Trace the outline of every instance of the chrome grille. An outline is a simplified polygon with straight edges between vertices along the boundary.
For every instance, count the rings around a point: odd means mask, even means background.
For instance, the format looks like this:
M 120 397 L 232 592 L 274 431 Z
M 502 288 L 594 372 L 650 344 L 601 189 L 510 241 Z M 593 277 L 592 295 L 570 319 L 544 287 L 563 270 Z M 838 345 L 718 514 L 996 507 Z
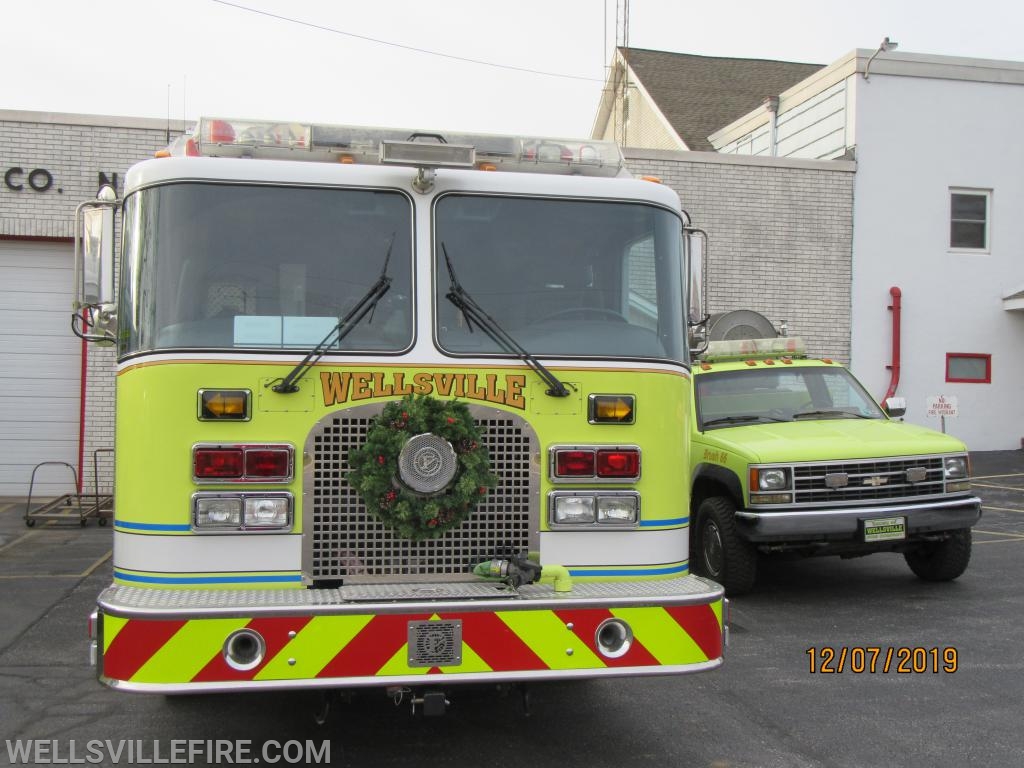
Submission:
M 869 460 L 850 462 L 795 465 L 793 469 L 797 504 L 858 503 L 874 503 L 894 500 L 941 495 L 944 491 L 943 460 L 941 456 L 927 456 Z M 847 475 L 848 483 L 845 487 L 828 488 L 824 479 L 830 475 Z M 926 474 L 924 481 L 913 483 L 908 480 L 907 471 L 916 468 L 925 468 Z
M 316 584 L 343 582 L 349 584 L 383 582 L 469 579 L 473 565 L 491 558 L 538 549 L 539 523 L 539 451 L 536 435 L 527 422 L 514 414 L 480 406 L 469 406 L 490 457 L 492 471 L 498 476 L 498 486 L 491 490 L 462 525 L 433 540 L 413 541 L 399 537 L 368 512 L 359 494 L 346 481 L 348 453 L 364 443 L 373 418 L 380 413 L 382 405 L 367 405 L 331 414 L 316 425 L 306 442 L 308 461 L 304 476 L 304 573 Z

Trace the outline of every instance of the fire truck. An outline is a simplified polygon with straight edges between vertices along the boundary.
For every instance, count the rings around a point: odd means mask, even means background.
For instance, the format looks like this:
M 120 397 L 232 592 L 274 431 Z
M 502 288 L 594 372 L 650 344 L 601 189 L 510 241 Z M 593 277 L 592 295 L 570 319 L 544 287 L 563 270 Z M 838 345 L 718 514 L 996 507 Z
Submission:
M 727 627 L 722 587 L 690 572 L 686 425 L 689 417 L 688 302 L 699 277 L 698 238 L 673 191 L 657 182 L 630 177 L 614 143 L 203 118 L 191 134 L 128 171 L 120 201 L 109 192 L 79 207 L 75 328 L 86 339 L 116 346 L 116 446 L 113 584 L 101 594 L 91 624 L 93 657 L 101 682 L 128 691 L 172 693 L 377 686 L 442 712 L 451 688 L 468 683 L 517 684 L 552 679 L 673 674 L 710 670 L 721 665 Z M 114 257 L 114 220 L 120 223 L 120 259 Z

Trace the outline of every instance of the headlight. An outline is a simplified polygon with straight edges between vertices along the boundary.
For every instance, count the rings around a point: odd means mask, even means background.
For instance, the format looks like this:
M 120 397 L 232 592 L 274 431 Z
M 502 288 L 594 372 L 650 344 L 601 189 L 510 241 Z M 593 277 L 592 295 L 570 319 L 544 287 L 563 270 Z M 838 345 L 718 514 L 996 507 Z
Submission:
M 228 532 L 256 532 L 279 531 L 290 529 L 292 525 L 293 498 L 289 492 L 222 493 L 203 492 L 192 495 L 193 530 L 197 532 L 223 533 Z
M 785 490 L 790 488 L 789 470 L 784 468 L 763 468 L 753 470 L 756 476 L 756 484 L 752 484 L 751 490 L 772 491 Z
M 245 498 L 244 518 L 246 528 L 285 528 L 289 523 L 289 499 L 285 497 L 257 498 Z
M 952 456 L 944 458 L 944 476 L 946 480 L 952 480 L 967 479 L 969 472 L 969 466 L 967 456 Z
M 637 522 L 639 497 L 635 495 L 624 495 L 620 496 L 598 496 L 597 518 L 599 523 L 620 524 L 632 524 Z
M 196 528 L 237 528 L 241 525 L 242 511 L 242 502 L 240 498 L 201 497 L 196 500 L 195 517 L 194 523 Z
M 560 524 L 594 523 L 595 519 L 595 498 L 591 496 L 555 496 L 554 501 L 553 523 Z
M 640 494 L 630 491 L 591 492 L 582 490 L 553 492 L 548 496 L 549 520 L 552 526 L 559 527 L 579 526 L 591 530 L 595 530 L 616 526 L 636 528 L 640 521 Z

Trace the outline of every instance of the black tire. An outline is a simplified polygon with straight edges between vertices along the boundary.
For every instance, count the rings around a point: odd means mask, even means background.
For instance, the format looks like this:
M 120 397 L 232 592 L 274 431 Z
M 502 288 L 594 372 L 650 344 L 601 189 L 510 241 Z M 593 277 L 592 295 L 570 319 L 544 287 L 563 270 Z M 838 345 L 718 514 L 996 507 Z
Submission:
M 904 557 L 908 565 L 915 575 L 926 581 L 949 581 L 957 578 L 965 571 L 970 561 L 972 545 L 971 529 L 953 531 L 949 538 L 939 542 L 925 544 L 918 549 L 904 553 Z
M 735 504 L 727 497 L 711 497 L 702 501 L 698 508 L 694 525 L 691 529 L 691 560 L 694 572 L 720 583 L 730 597 L 750 591 L 756 582 L 757 553 L 753 545 L 741 538 L 737 530 L 735 516 Z

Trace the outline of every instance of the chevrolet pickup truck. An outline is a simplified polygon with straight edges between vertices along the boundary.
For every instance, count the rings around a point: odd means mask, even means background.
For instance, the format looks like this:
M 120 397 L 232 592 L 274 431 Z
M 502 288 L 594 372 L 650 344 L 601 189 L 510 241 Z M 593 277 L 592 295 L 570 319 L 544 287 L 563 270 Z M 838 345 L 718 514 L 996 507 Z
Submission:
M 722 584 L 734 596 L 755 586 L 759 555 L 774 553 L 852 557 L 885 551 L 901 552 L 912 572 L 926 581 L 945 581 L 957 578 L 967 569 L 971 553 L 971 529 L 981 516 L 981 502 L 971 493 L 969 457 L 965 445 L 953 437 L 901 421 L 906 404 L 893 397 L 881 408 L 845 367 L 829 359 L 809 359 L 799 338 L 784 337 L 773 339 L 713 341 L 694 365 L 691 431 L 691 569 Z

